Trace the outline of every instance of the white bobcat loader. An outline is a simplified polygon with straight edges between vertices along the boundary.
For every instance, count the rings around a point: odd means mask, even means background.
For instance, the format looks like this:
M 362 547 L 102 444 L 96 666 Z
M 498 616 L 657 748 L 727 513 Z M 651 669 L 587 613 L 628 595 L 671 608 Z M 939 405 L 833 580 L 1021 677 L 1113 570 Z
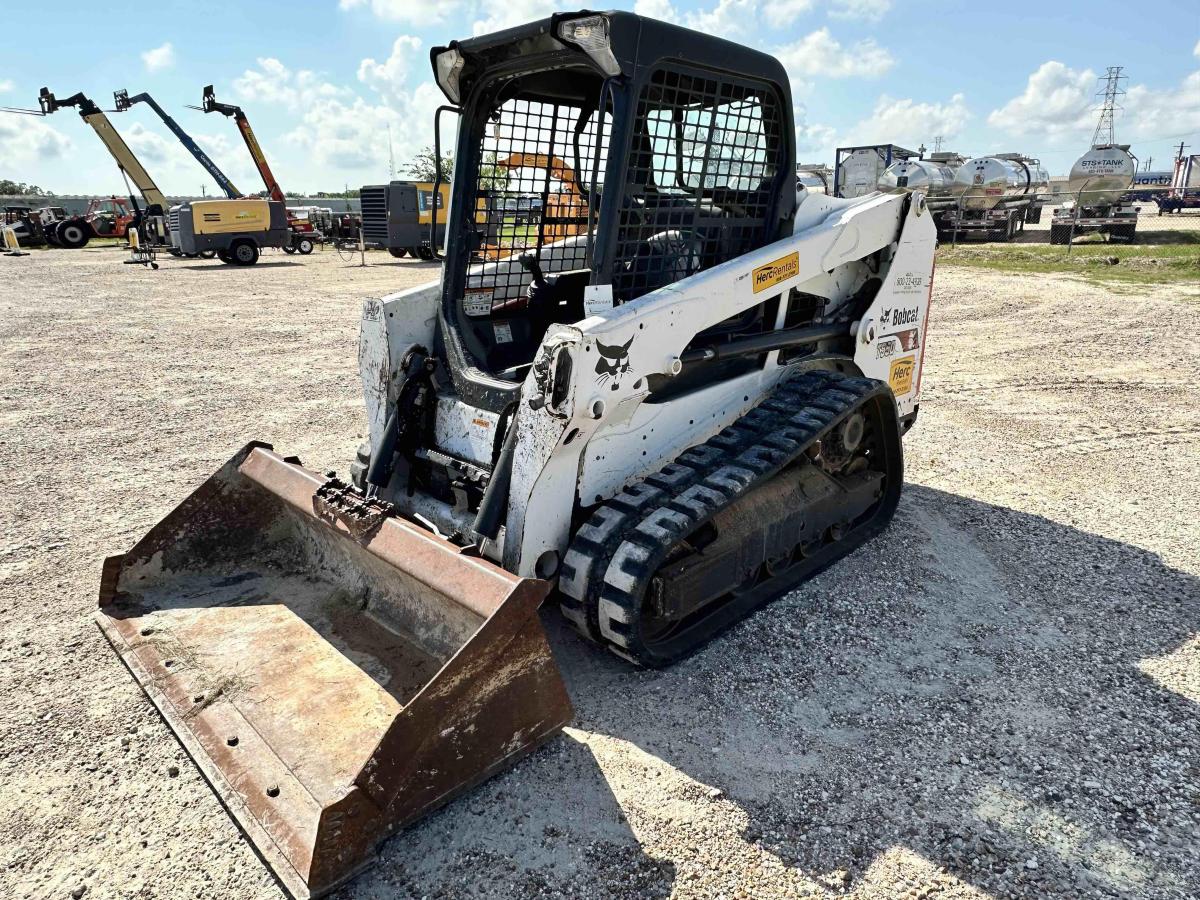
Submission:
M 459 121 L 441 280 L 364 304 L 359 359 L 371 435 L 345 481 L 315 472 L 259 443 L 245 447 L 129 552 L 105 561 L 99 621 L 107 636 L 278 877 L 298 897 L 323 894 L 365 865 L 381 839 L 553 737 L 573 713 L 537 614 L 552 591 L 564 615 L 583 636 L 635 663 L 658 667 L 678 660 L 760 605 L 850 552 L 885 527 L 896 509 L 902 482 L 901 436 L 917 416 L 936 228 L 919 194 L 878 194 L 847 201 L 796 190 L 792 101 L 783 66 L 770 56 L 716 38 L 622 12 L 567 14 L 434 50 L 433 71 Z

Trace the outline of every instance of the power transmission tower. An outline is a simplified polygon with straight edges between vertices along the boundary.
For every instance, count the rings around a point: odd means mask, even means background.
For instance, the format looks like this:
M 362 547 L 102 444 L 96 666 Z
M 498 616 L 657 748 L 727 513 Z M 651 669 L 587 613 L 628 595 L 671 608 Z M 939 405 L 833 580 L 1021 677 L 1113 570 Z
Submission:
M 940 153 L 942 149 L 944 137 L 939 135 L 934 137 L 934 153 Z
M 1123 107 L 1119 105 L 1119 98 L 1126 94 L 1120 83 L 1128 79 L 1122 74 L 1123 66 L 1109 66 L 1105 76 L 1100 79 L 1103 86 L 1101 90 L 1097 92 L 1097 96 L 1102 98 L 1102 104 L 1099 110 L 1099 119 L 1092 140 L 1092 146 L 1109 145 L 1115 144 L 1114 122 L 1117 113 L 1123 111 Z

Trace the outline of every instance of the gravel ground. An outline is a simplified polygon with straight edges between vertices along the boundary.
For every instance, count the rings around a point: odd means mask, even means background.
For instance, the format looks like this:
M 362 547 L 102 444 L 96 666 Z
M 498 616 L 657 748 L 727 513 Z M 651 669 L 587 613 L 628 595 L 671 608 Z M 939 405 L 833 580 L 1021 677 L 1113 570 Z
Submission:
M 449 897 L 1118 897 L 1200 897 L 1200 526 L 1193 501 L 1200 491 L 1200 357 L 1193 337 L 1200 287 L 1121 288 L 1119 293 L 1071 278 L 1018 276 L 947 267 L 938 272 L 920 421 L 906 440 L 909 484 L 895 522 L 880 539 L 740 625 L 691 659 L 665 672 L 636 671 L 581 644 L 546 611 L 547 628 L 579 713 L 573 728 L 529 759 L 386 844 L 379 864 L 339 893 L 339 898 Z M 348 267 L 331 254 L 268 258 L 254 270 L 168 260 L 158 273 L 123 266 L 114 250 L 2 259 L 0 401 L 0 612 L 7 622 L 0 632 L 0 897 L 279 898 L 281 892 L 90 620 L 102 556 L 124 549 L 250 437 L 271 441 L 315 466 L 344 468 L 364 429 L 355 367 L 357 310 L 361 297 L 430 278 L 432 266 L 372 254 L 369 268 Z

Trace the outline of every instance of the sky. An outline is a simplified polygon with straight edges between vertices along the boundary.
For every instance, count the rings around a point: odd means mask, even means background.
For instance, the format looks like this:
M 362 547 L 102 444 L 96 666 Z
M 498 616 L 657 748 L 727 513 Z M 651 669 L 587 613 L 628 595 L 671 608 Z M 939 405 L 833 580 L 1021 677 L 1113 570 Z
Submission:
M 1167 168 L 1180 140 L 1200 154 L 1200 1 L 1053 1 L 1034 4 L 916 2 L 912 0 L 629 0 L 616 6 L 678 23 L 773 53 L 784 62 L 792 79 L 799 161 L 831 163 L 837 146 L 891 142 L 917 150 L 919 144 L 972 155 L 1016 151 L 1040 158 L 1051 174 L 1064 174 L 1089 144 L 1096 119 L 1098 76 L 1118 64 L 1128 76 L 1115 134 L 1155 170 Z M 35 107 L 43 83 L 60 97 L 81 91 L 109 110 L 114 89 L 149 93 L 187 130 L 245 193 L 262 187 L 232 120 L 186 108 L 212 82 L 218 99 L 243 106 L 283 188 L 292 192 L 332 191 L 388 180 L 389 134 L 398 172 L 432 137 L 433 110 L 444 100 L 433 82 L 428 48 L 572 9 L 538 0 L 256 0 L 252 3 L 157 1 L 152 7 L 70 1 L 54 5 L 54 40 L 8 41 L 0 81 L 0 106 Z M 0 177 L 35 184 L 58 193 L 125 193 L 118 171 L 96 137 L 71 109 L 43 118 L 0 113 Z M 217 187 L 144 103 L 110 118 L 165 193 L 217 193 Z M 14 2 L 3 17 L 7 34 L 46 35 L 46 6 Z

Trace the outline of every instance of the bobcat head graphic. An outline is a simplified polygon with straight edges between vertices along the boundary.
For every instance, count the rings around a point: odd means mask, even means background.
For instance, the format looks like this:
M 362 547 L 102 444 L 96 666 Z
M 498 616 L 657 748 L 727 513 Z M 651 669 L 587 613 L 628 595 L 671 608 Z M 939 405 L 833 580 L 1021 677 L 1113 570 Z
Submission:
M 629 350 L 634 338 L 632 337 L 623 345 L 605 345 L 597 340 L 597 348 L 600 355 L 595 368 L 598 377 L 596 382 L 603 384 L 610 379 L 616 380 L 621 374 L 630 371 L 631 367 L 628 361 Z

